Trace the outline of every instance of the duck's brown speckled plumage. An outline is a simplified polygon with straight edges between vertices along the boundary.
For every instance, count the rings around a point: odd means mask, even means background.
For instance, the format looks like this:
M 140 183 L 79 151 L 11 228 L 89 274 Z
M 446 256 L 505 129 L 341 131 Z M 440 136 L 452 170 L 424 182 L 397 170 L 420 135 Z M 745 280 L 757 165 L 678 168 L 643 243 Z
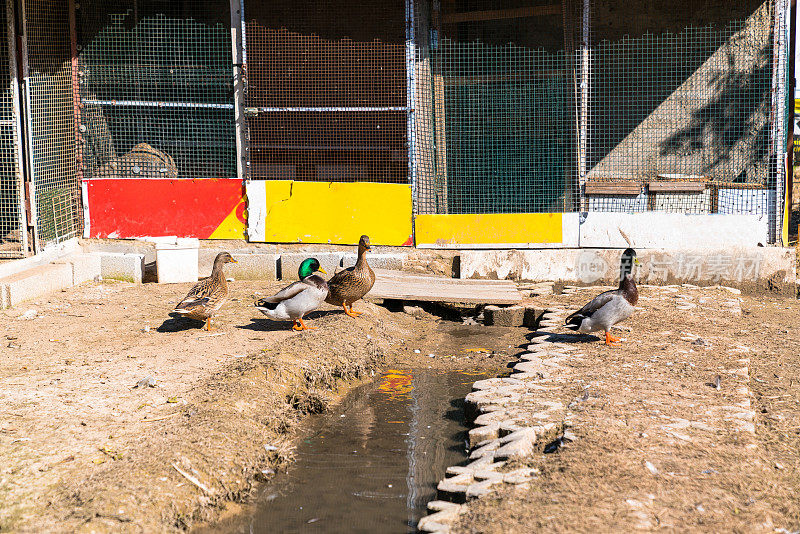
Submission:
M 329 293 L 326 302 L 336 306 L 350 306 L 365 296 L 373 287 L 375 280 L 375 274 L 370 267 L 366 259 L 366 253 L 370 248 L 369 239 L 365 234 L 359 241 L 358 257 L 355 266 L 336 273 L 328 282 Z
M 206 330 L 209 326 L 208 322 L 224 304 L 228 297 L 228 289 L 223 267 L 224 263 L 237 263 L 228 252 L 222 252 L 216 256 L 211 275 L 207 278 L 200 280 L 181 301 L 176 307 L 174 311 L 184 317 L 206 322 Z

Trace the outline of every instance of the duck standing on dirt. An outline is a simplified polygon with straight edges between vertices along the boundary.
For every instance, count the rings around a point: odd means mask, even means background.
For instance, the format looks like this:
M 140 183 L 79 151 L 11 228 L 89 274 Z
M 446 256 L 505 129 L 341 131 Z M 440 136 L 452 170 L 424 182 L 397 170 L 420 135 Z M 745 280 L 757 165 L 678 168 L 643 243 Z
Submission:
M 207 278 L 200 280 L 178 304 L 173 311 L 184 317 L 205 322 L 204 328 L 207 332 L 210 327 L 211 319 L 228 299 L 228 291 L 227 282 L 223 270 L 224 263 L 238 263 L 228 252 L 221 252 L 215 258 L 211 275 Z
M 362 298 L 372 289 L 375 281 L 375 274 L 370 267 L 366 259 L 366 252 L 371 250 L 370 241 L 368 235 L 361 235 L 358 246 L 358 256 L 355 266 L 336 273 L 328 282 L 329 294 L 325 301 L 335 306 L 342 306 L 346 314 L 352 317 L 358 317 L 362 312 L 357 312 L 352 309 L 353 303 Z
M 317 309 L 325 300 L 328 295 L 328 283 L 320 276 L 313 273 L 318 272 L 325 274 L 317 258 L 308 258 L 301 263 L 298 271 L 299 281 L 291 284 L 272 296 L 260 299 L 255 303 L 255 307 L 265 315 L 274 320 L 293 320 L 292 329 L 298 331 L 316 328 L 306 326 L 302 319 L 304 315 Z
M 597 296 L 583 307 L 566 318 L 565 326 L 582 333 L 588 333 L 603 330 L 605 331 L 605 345 L 610 346 L 618 346 L 621 339 L 611 336 L 610 331 L 612 326 L 630 317 L 634 311 L 634 307 L 638 300 L 638 290 L 632 274 L 632 268 L 633 264 L 639 265 L 634 249 L 628 248 L 622 253 L 620 272 L 620 281 L 618 289 L 604 292 Z

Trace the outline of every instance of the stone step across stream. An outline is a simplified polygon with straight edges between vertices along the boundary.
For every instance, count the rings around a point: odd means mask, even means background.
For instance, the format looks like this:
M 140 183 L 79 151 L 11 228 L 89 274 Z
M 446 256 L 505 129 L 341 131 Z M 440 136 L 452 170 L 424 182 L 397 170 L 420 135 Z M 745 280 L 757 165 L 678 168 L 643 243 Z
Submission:
M 484 308 L 484 324 L 490 326 L 505 326 L 512 327 L 525 326 L 531 328 L 536 328 L 537 316 L 535 308 L 528 306 L 516 305 L 503 307 L 494 305 L 489 305 Z
M 584 357 L 571 345 L 549 340 L 563 321 L 566 311 L 559 309 L 556 313 L 544 312 L 537 331 L 541 335 L 533 338 L 528 352 L 520 355 L 510 377 L 481 380 L 473 383 L 473 390 L 465 399 L 465 417 L 475 425 L 469 432 L 470 455 L 468 465 L 448 467 L 445 478 L 437 486 L 437 499 L 427 506 L 430 513 L 419 521 L 418 528 L 421 532 L 446 533 L 464 510 L 464 503 L 491 493 L 496 487 L 506 484 L 523 486 L 539 475 L 535 468 L 522 468 L 511 471 L 502 471 L 509 460 L 526 459 L 563 434 L 570 421 L 566 406 L 558 400 L 567 384 L 572 369 L 564 362 Z M 520 310 L 505 312 L 519 317 Z

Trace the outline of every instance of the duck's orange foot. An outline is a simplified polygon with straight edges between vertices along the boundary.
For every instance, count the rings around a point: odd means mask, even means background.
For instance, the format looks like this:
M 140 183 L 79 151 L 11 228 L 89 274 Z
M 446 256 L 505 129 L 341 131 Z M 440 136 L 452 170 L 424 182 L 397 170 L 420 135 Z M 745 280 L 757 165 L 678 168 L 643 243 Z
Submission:
M 605 335 L 605 345 L 613 347 L 617 347 L 621 346 L 619 342 L 621 341 L 621 339 L 613 336 L 609 333 L 611 332 L 606 332 Z
M 343 305 L 344 312 L 349 316 L 354 318 L 359 316 L 363 313 L 362 312 L 358 312 L 352 309 L 352 305 L 349 309 L 346 305 Z
M 302 318 L 299 319 L 295 321 L 294 321 L 292 329 L 296 331 L 310 330 L 317 329 L 316 327 L 310 327 L 305 324 L 302 319 Z

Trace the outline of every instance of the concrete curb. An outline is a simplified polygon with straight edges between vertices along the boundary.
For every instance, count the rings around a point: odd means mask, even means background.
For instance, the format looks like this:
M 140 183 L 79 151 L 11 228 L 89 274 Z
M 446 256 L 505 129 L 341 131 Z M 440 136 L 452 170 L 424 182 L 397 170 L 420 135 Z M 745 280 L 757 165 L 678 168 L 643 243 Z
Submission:
M 0 279 L 0 308 L 9 308 L 22 302 L 36 298 L 45 294 L 67 288 L 72 286 L 73 274 L 72 265 L 60 263 L 58 264 L 40 265 L 19 273 Z
M 101 276 L 101 265 L 102 261 L 100 256 L 96 254 L 86 253 L 71 254 L 52 263 L 55 264 L 69 264 L 72 270 L 72 285 L 78 285 L 85 282 L 98 280 Z

